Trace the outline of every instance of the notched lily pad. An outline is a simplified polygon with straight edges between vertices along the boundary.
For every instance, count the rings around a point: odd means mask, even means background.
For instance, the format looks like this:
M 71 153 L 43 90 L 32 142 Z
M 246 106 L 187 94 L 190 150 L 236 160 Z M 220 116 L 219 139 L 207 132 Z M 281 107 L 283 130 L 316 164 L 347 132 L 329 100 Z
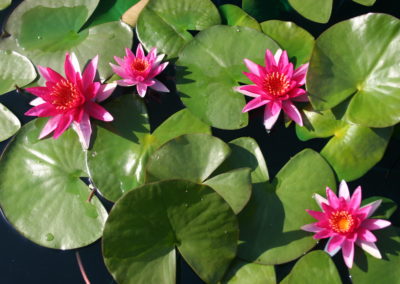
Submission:
M 9 110 L 2 104 L 0 102 L 0 142 L 5 140 L 9 138 L 13 135 L 20 129 L 21 125 L 21 124 L 17 117 Z
M 226 4 L 219 7 L 219 10 L 223 18 L 224 25 L 225 24 L 226 24 L 230 26 L 244 26 L 252 28 L 261 31 L 260 24 L 252 17 L 240 8 L 238 6 L 230 4 Z
M 330 18 L 332 10 L 333 0 L 321 0 L 317 1 L 311 0 L 289 0 L 290 5 L 300 14 L 304 17 L 312 21 L 320 23 L 327 23 Z
M 274 266 L 257 264 L 258 263 L 251 263 L 236 259 L 231 265 L 222 282 L 222 284 L 276 284 L 276 278 Z

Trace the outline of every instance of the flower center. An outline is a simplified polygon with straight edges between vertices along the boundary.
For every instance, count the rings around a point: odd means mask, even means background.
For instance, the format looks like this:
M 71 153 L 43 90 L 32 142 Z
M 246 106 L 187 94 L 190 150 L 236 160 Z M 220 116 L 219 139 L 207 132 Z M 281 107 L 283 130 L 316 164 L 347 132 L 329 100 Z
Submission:
M 329 223 L 332 230 L 338 233 L 348 233 L 352 231 L 354 229 L 355 221 L 353 217 L 349 212 L 345 211 L 337 211 L 333 213 L 332 213 L 329 219 Z
M 266 92 L 275 97 L 279 97 L 285 94 L 289 88 L 290 86 L 290 81 L 285 74 L 278 72 L 271 72 L 265 76 L 263 83 L 263 87 Z
M 52 87 L 51 98 L 52 96 L 52 103 L 57 109 L 62 110 L 67 110 L 78 106 L 84 104 L 84 98 L 81 94 L 79 90 L 77 89 L 76 85 L 66 80 L 60 80 L 56 85 Z
M 147 60 L 140 59 L 136 59 L 132 62 L 131 66 L 132 70 L 138 72 L 142 72 L 146 71 L 149 66 L 149 64 Z

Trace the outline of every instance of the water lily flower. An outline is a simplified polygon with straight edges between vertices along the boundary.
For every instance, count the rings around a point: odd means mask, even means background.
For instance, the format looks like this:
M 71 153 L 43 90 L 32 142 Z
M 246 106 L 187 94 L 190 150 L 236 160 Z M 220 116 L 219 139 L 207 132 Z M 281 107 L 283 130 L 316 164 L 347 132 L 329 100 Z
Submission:
M 118 80 L 117 84 L 121 86 L 135 86 L 140 97 L 144 97 L 148 87 L 160 92 L 169 92 L 169 89 L 161 82 L 154 78 L 156 76 L 164 70 L 168 64 L 168 62 L 160 63 L 164 57 L 164 54 L 157 55 L 157 48 L 152 48 L 146 57 L 142 46 L 139 42 L 135 55 L 130 49 L 126 48 L 126 56 L 122 59 L 116 56 L 114 58 L 119 65 L 110 64 L 114 72 L 124 79 Z
M 259 65 L 245 58 L 244 62 L 250 72 L 242 72 L 255 84 L 235 87 L 234 90 L 246 95 L 254 98 L 243 108 L 242 112 L 247 112 L 251 110 L 265 105 L 264 118 L 264 122 L 265 128 L 269 131 L 275 123 L 282 109 L 291 119 L 301 126 L 303 125 L 301 114 L 293 103 L 295 101 L 304 102 L 308 101 L 306 91 L 300 87 L 305 84 L 306 73 L 308 68 L 308 63 L 302 65 L 295 70 L 293 64 L 289 62 L 287 52 L 279 49 L 274 56 L 268 48 L 265 55 L 265 67 Z
M 325 249 L 329 254 L 333 255 L 341 249 L 344 260 L 348 268 L 352 267 L 354 255 L 354 244 L 356 244 L 371 255 L 377 258 L 381 258 L 381 255 L 375 243 L 377 239 L 371 231 L 384 228 L 392 224 L 389 221 L 381 219 L 368 219 L 381 204 L 381 200 L 375 201 L 360 208 L 362 193 L 361 187 L 358 186 L 351 197 L 349 191 L 346 181 L 342 181 L 339 188 L 339 197 L 329 188 L 326 189 L 327 199 L 315 193 L 315 198 L 322 211 L 306 210 L 311 216 L 318 220 L 318 222 L 301 226 L 303 230 L 316 233 L 313 238 L 318 239 L 329 238 Z
M 46 81 L 46 86 L 26 88 L 26 90 L 38 97 L 29 103 L 34 106 L 24 114 L 28 116 L 50 117 L 40 134 L 38 139 L 41 139 L 54 131 L 53 138 L 57 139 L 71 124 L 78 135 L 83 147 L 87 149 L 90 143 L 91 129 L 90 117 L 104 121 L 113 121 L 113 116 L 97 103 L 108 98 L 114 90 L 117 84 L 102 84 L 99 82 L 94 82 L 98 63 L 98 56 L 95 56 L 89 63 L 81 75 L 79 63 L 74 53 L 66 53 L 64 67 L 65 77 L 48 67 L 37 66 L 39 71 Z

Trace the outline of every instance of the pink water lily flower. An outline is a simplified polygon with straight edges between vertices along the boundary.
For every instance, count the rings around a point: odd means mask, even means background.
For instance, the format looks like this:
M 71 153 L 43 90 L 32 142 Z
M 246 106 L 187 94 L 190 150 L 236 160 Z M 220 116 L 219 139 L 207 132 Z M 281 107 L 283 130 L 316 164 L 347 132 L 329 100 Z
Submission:
M 375 243 L 377 239 L 371 231 L 384 228 L 392 224 L 389 221 L 380 219 L 368 219 L 381 204 L 381 200 L 375 201 L 360 208 L 362 193 L 361 187 L 358 186 L 351 197 L 349 191 L 346 181 L 342 181 L 339 190 L 339 197 L 329 188 L 326 189 L 327 199 L 315 193 L 315 198 L 318 204 L 321 208 L 322 212 L 310 210 L 306 210 L 311 216 L 318 220 L 318 222 L 301 226 L 303 230 L 316 233 L 313 238 L 318 239 L 329 238 L 325 250 L 332 255 L 341 249 L 344 260 L 347 267 L 351 268 L 353 263 L 354 253 L 354 244 L 356 244 L 371 255 L 377 258 L 381 258 L 381 255 Z
M 168 88 L 161 82 L 154 78 L 156 76 L 164 70 L 168 64 L 168 62 L 160 63 L 164 57 L 164 54 L 157 55 L 157 48 L 152 48 L 147 56 L 145 56 L 143 48 L 141 44 L 139 44 L 136 51 L 136 55 L 128 48 L 125 49 L 126 55 L 123 59 L 115 56 L 114 59 L 120 66 L 109 63 L 116 74 L 123 78 L 122 80 L 118 80 L 117 84 L 121 86 L 135 86 L 140 97 L 144 97 L 148 87 L 161 92 L 169 92 Z
M 48 67 L 37 66 L 39 71 L 46 81 L 46 85 L 42 87 L 35 87 L 25 89 L 38 97 L 29 103 L 34 106 L 24 114 L 28 116 L 50 117 L 40 134 L 39 137 L 41 139 L 54 131 L 53 138 L 57 139 L 71 124 L 78 135 L 83 147 L 87 149 L 90 143 L 91 129 L 90 117 L 104 121 L 113 121 L 113 116 L 97 103 L 109 97 L 117 85 L 115 84 L 102 84 L 99 82 L 94 82 L 98 63 L 98 56 L 94 57 L 89 63 L 81 75 L 79 63 L 74 53 L 66 53 L 64 67 L 65 77 Z
M 303 125 L 301 114 L 293 103 L 295 101 L 304 102 L 309 101 L 305 90 L 301 88 L 305 83 L 306 74 L 308 67 L 308 63 L 302 65 L 295 70 L 293 64 L 289 62 L 287 52 L 279 49 L 274 56 L 268 48 L 265 55 L 265 67 L 259 65 L 245 58 L 244 62 L 250 72 L 242 72 L 255 84 L 235 87 L 235 90 L 243 94 L 254 98 L 243 108 L 242 112 L 247 112 L 251 110 L 265 105 L 264 118 L 265 129 L 269 130 L 273 127 L 282 109 L 291 119 L 301 126 Z

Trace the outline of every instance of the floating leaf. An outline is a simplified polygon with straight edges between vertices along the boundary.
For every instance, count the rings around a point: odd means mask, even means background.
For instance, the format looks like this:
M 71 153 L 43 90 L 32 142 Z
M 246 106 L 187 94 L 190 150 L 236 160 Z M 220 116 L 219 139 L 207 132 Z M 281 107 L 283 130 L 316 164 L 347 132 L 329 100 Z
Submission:
M 398 113 L 400 106 L 400 71 L 397 67 L 400 63 L 400 47 L 397 43 L 400 39 L 400 22 L 397 18 L 384 14 L 368 14 L 338 23 L 327 30 L 317 39 L 307 77 L 307 88 L 310 94 L 310 100 L 316 110 L 327 110 L 337 105 L 349 97 L 349 103 L 345 117 L 350 122 L 370 127 L 386 127 L 394 125 L 400 121 Z
M 386 229 L 375 231 L 374 232 L 378 240 L 376 244 L 382 255 L 382 259 L 374 258 L 357 247 L 356 248 L 353 267 L 350 271 L 353 284 L 364 284 L 387 283 L 398 283 L 400 278 L 400 270 L 398 269 L 400 266 L 400 229 L 393 226 Z
M 362 5 L 367 6 L 371 6 L 375 4 L 376 0 L 354 0 L 352 1 Z
M 292 62 L 296 62 L 295 63 L 296 68 L 302 64 L 307 63 L 310 59 L 314 44 L 314 37 L 308 32 L 295 24 L 296 23 L 276 20 L 272 20 L 261 23 L 261 28 L 263 32 L 277 42 L 282 49 L 287 51 L 290 58 Z
M 244 26 L 252 28 L 260 31 L 261 29 L 259 23 L 252 17 L 240 8 L 238 6 L 229 4 L 227 4 L 220 6 L 219 9 L 223 18 L 223 20 L 227 25 L 232 26 Z
M 9 6 L 12 2 L 12 0 L 0 0 L 0 10 L 3 10 Z
M 327 159 L 336 172 L 339 180 L 343 179 L 349 181 L 356 179 L 362 176 L 382 159 L 392 134 L 392 128 L 385 128 L 373 129 L 363 126 L 348 123 L 336 117 L 336 109 L 319 112 L 304 109 L 303 112 L 305 117 L 304 121 L 305 127 L 296 126 L 296 132 L 299 138 L 304 141 L 314 138 L 319 138 L 332 137 L 321 151 L 321 155 Z
M 115 201 L 125 192 L 143 184 L 145 176 L 145 167 L 149 156 L 160 146 L 167 141 L 177 136 L 188 133 L 210 133 L 210 128 L 192 115 L 187 110 L 183 110 L 173 115 L 151 134 L 146 110 L 142 101 L 138 98 L 131 95 L 126 95 L 112 101 L 105 106 L 114 116 L 115 120 L 110 123 L 98 123 L 96 130 L 96 138 L 92 147 L 87 156 L 89 173 L 92 180 L 103 196 L 111 201 Z M 108 174 L 112 171 L 112 175 Z
M 130 283 L 175 283 L 176 277 L 176 271 L 175 247 L 198 275 L 207 283 L 215 283 L 222 278 L 230 263 L 235 256 L 238 237 L 238 227 L 236 217 L 226 202 L 213 190 L 209 187 L 182 180 L 171 180 L 148 184 L 127 193 L 115 204 L 108 219 L 104 230 L 103 247 L 103 254 L 106 265 L 116 280 L 121 284 Z
M 280 0 L 267 0 L 269 1 L 261 0 L 242 0 L 242 6 L 243 10 L 259 21 L 269 20 L 272 19 L 279 18 L 282 12 L 288 11 L 292 8 L 284 1 Z
M 21 126 L 20 122 L 16 116 L 2 104 L 0 102 L 0 142 L 5 140 L 9 138 L 13 135 L 19 130 Z
M 263 63 L 266 49 L 270 48 L 274 53 L 278 47 L 273 40 L 252 28 L 242 27 L 214 26 L 198 34 L 181 52 L 177 65 L 177 88 L 183 102 L 193 114 L 214 127 L 225 129 L 237 129 L 246 126 L 248 122 L 248 115 L 241 112 L 245 104 L 244 96 L 233 90 L 234 86 L 239 86 L 239 82 L 251 83 L 242 72 L 247 70 L 243 60 L 247 58 L 258 63 Z
M 373 202 L 377 200 L 381 200 L 382 202 L 380 206 L 377 209 L 372 216 L 372 218 L 385 219 L 389 219 L 392 215 L 397 209 L 397 204 L 392 200 L 388 198 L 379 196 L 374 196 L 363 200 L 361 205 L 366 205 Z
M 71 130 L 66 131 L 61 137 L 56 140 L 51 138 L 41 140 L 37 138 L 47 119 L 40 119 L 26 124 L 9 144 L 1 159 L 0 168 L 0 205 L 7 219 L 21 234 L 37 244 L 47 247 L 61 249 L 71 249 L 85 246 L 92 243 L 101 237 L 104 224 L 108 214 L 98 199 L 94 196 L 90 202 L 86 201 L 91 191 L 79 178 L 86 175 L 84 171 L 84 155 L 75 133 Z
M 133 34 L 129 26 L 121 22 L 112 22 L 81 30 L 82 26 L 93 12 L 98 3 L 98 0 L 55 1 L 51 0 L 25 0 L 13 12 L 7 22 L 5 29 L 11 36 L 0 41 L 0 48 L 14 50 L 26 56 L 36 65 L 50 67 L 59 72 L 63 70 L 64 57 L 66 52 L 75 52 L 82 65 L 95 56 L 100 54 L 98 70 L 102 79 L 109 77 L 113 73 L 109 64 L 115 55 L 120 56 L 124 55 L 124 47 L 131 47 Z
M 312 0 L 289 0 L 290 5 L 300 14 L 304 17 L 312 21 L 320 23 L 327 23 L 330 18 L 332 10 L 333 0 L 320 0 L 316 1 Z
M 222 282 L 222 284 L 276 284 L 276 279 L 274 266 L 255 264 L 257 263 L 251 263 L 236 259 L 231 265 L 229 269 Z
M 342 283 L 340 276 L 336 268 L 335 264 L 327 253 L 317 250 L 318 251 L 313 251 L 307 254 L 298 260 L 290 273 L 280 284 L 314 284 L 317 278 L 319 283 L 340 284 Z
M 251 200 L 239 216 L 240 233 L 239 257 L 248 261 L 271 265 L 284 263 L 299 257 L 314 246 L 316 242 L 309 233 L 302 231 L 300 226 L 313 222 L 313 218 L 306 213 L 305 209 L 315 209 L 319 208 L 312 196 L 316 193 L 323 195 L 327 186 L 335 189 L 335 178 L 329 166 L 319 154 L 310 149 L 306 149 L 296 155 L 281 169 L 271 184 L 267 183 L 254 187 Z
M 182 47 L 192 40 L 192 36 L 189 31 L 194 30 L 202 30 L 210 27 L 214 25 L 220 24 L 220 17 L 217 9 L 210 0 L 198 0 L 194 1 L 178 0 L 153 0 L 142 10 L 137 23 L 137 34 L 140 41 L 148 50 L 154 46 L 163 53 L 167 54 L 168 58 L 176 58 Z

